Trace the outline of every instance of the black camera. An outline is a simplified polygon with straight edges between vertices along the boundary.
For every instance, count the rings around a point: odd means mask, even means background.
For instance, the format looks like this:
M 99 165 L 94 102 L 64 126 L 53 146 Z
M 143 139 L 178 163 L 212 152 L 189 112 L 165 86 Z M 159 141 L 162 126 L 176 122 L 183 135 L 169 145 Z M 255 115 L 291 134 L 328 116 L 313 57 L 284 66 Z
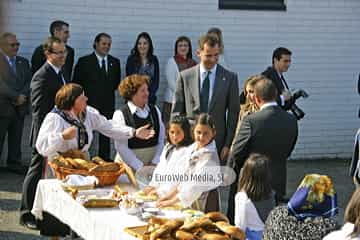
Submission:
M 297 119 L 297 120 L 301 120 L 305 115 L 305 112 L 303 111 L 295 104 L 295 101 L 301 97 L 306 98 L 309 96 L 304 90 L 301 89 L 296 91 L 292 94 L 292 101 L 294 102 L 291 106 L 290 109 L 291 111 Z

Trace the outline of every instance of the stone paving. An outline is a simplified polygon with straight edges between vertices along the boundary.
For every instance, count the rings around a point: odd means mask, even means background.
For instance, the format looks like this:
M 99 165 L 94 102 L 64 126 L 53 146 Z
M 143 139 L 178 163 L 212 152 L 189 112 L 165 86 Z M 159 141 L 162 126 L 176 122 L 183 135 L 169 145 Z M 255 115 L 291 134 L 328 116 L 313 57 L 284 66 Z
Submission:
M 339 224 L 342 224 L 343 212 L 354 188 L 351 180 L 348 176 L 348 168 L 350 160 L 338 159 L 319 159 L 317 160 L 297 160 L 289 161 L 288 166 L 288 184 L 287 189 L 289 197 L 293 193 L 305 174 L 308 173 L 313 173 L 326 174 L 332 177 L 335 185 L 335 189 L 338 194 L 338 203 L 340 207 L 340 213 L 338 218 Z M 0 181 L 0 239 L 3 240 L 48 239 L 47 238 L 41 237 L 37 231 L 29 230 L 23 227 L 18 223 L 19 215 L 18 207 L 20 203 L 22 183 L 24 176 L 2 169 L 0 172 L 1 176 Z

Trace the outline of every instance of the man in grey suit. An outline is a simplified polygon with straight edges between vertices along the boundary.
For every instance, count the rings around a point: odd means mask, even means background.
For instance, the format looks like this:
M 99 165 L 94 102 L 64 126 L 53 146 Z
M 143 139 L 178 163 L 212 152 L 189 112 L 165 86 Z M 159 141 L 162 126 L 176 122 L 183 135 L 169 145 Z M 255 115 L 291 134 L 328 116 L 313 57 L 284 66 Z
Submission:
M 236 74 L 227 70 L 217 63 L 219 58 L 220 48 L 219 41 L 215 36 L 207 34 L 203 36 L 199 39 L 199 47 L 197 53 L 201 63 L 191 68 L 181 72 L 176 84 L 175 96 L 172 113 L 185 115 L 189 118 L 195 118 L 202 112 L 208 113 L 215 119 L 216 135 L 215 139 L 221 162 L 221 165 L 225 165 L 227 157 L 235 132 L 239 111 L 239 92 L 237 76 Z
M 284 201 L 284 197 L 286 190 L 286 161 L 294 148 L 298 134 L 298 127 L 296 117 L 279 107 L 276 101 L 277 97 L 277 90 L 275 84 L 264 76 L 260 76 L 254 86 L 255 102 L 259 107 L 260 111 L 249 115 L 244 118 L 235 137 L 230 156 L 231 160 L 235 163 L 235 171 L 238 177 L 241 169 L 245 161 L 251 153 L 258 153 L 266 155 L 270 159 L 271 183 L 272 187 L 276 192 L 276 199 L 278 203 Z M 237 181 L 232 184 L 229 198 L 228 217 L 232 222 L 234 217 L 234 201 L 238 186 Z
M 25 116 L 29 110 L 29 100 L 31 75 L 30 66 L 28 60 L 20 56 L 17 56 L 20 44 L 17 39 L 15 34 L 8 32 L 6 32 L 0 35 L 0 110 L 0 157 L 1 155 L 6 135 L 8 135 L 8 149 L 7 164 L 8 168 L 16 170 L 21 166 L 21 142 Z

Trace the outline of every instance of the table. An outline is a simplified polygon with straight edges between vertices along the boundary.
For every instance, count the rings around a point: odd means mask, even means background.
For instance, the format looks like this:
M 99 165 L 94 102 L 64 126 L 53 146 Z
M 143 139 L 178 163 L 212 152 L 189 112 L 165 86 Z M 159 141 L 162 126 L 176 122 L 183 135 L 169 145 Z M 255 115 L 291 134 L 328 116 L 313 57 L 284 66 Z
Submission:
M 122 230 L 126 227 L 146 225 L 146 222 L 139 220 L 136 216 L 128 215 L 117 208 L 105 209 L 85 209 L 80 203 L 76 201 L 67 193 L 63 191 L 59 180 L 55 179 L 42 179 L 38 184 L 32 212 L 37 219 L 42 219 L 42 212 L 45 211 L 51 214 L 67 225 L 81 237 L 87 240 L 125 240 L 134 240 L 136 239 Z M 126 191 L 133 192 L 135 189 L 128 184 L 119 184 Z

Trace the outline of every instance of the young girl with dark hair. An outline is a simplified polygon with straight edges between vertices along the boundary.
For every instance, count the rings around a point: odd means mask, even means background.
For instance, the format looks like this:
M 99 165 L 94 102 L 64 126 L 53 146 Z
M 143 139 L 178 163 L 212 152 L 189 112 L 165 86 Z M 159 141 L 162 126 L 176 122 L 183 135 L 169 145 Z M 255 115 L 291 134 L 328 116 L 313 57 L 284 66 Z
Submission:
M 275 201 L 274 194 L 271 188 L 270 181 L 269 159 L 264 155 L 252 153 L 246 161 L 240 175 L 238 186 L 238 192 L 235 197 L 235 225 L 245 232 L 248 240 L 258 240 L 262 239 L 262 235 L 264 228 L 264 223 L 268 215 L 275 205 Z
M 214 138 L 216 133 L 213 119 L 207 114 L 204 113 L 199 115 L 194 127 L 193 133 L 195 142 L 188 147 L 183 159 L 183 174 L 189 178 L 181 182 L 163 197 L 158 200 L 157 205 L 159 207 L 163 207 L 172 206 L 176 204 L 181 204 L 182 207 L 191 207 L 200 211 L 218 210 L 218 194 L 213 194 L 214 190 L 222 183 L 216 179 L 220 175 L 219 160 Z M 205 176 L 204 175 L 215 180 L 213 181 L 197 181 L 190 176 Z
M 168 144 L 164 148 L 160 157 L 160 161 L 153 172 L 152 179 L 148 187 L 142 190 L 144 193 L 150 195 L 156 193 L 159 197 L 163 196 L 173 188 L 178 184 L 174 181 L 168 182 L 161 181 L 161 176 L 173 174 L 181 174 L 181 168 L 183 165 L 183 157 L 186 151 L 186 147 L 192 143 L 191 130 L 190 124 L 187 118 L 183 116 L 174 116 L 169 123 L 167 134 Z

